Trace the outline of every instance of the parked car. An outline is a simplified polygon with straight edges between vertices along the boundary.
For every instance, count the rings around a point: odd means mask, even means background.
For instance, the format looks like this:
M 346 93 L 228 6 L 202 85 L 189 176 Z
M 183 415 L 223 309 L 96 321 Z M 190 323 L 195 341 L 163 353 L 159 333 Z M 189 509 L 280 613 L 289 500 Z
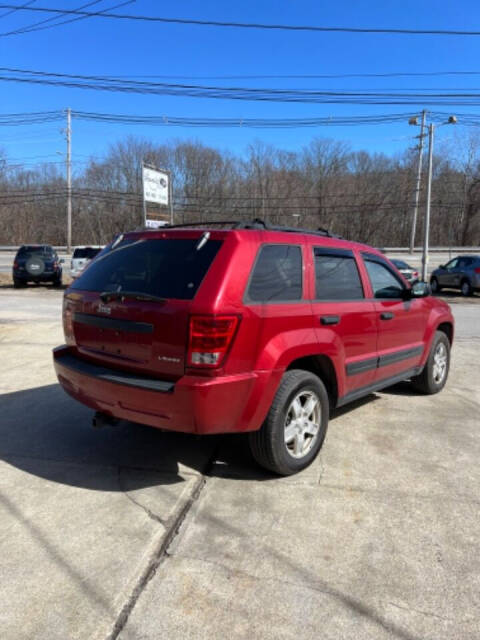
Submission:
M 72 256 L 71 265 L 71 274 L 73 278 L 77 278 L 89 262 L 102 250 L 103 246 L 75 246 Z
M 410 283 L 416 282 L 419 278 L 419 272 L 403 260 L 395 259 L 390 260 L 405 278 Z
M 50 282 L 57 286 L 61 286 L 62 282 L 62 268 L 61 264 L 65 261 L 59 259 L 57 252 L 49 245 L 22 245 L 17 252 L 13 264 L 12 272 L 14 287 L 19 287 L 24 286 L 31 282 L 37 283 Z
M 442 265 L 437 269 L 432 272 L 430 282 L 433 293 L 438 293 L 443 288 L 447 288 L 460 290 L 461 294 L 465 296 L 472 295 L 474 291 L 480 291 L 480 256 L 476 255 L 467 255 L 454 258 L 445 265 Z
M 66 344 L 54 349 L 54 367 L 64 391 L 96 411 L 96 424 L 122 418 L 163 429 L 201 434 L 248 432 L 253 457 L 267 469 L 285 475 L 299 471 L 312 462 L 324 442 L 330 411 L 401 380 L 411 379 L 412 387 L 430 395 L 441 390 L 447 379 L 455 323 L 448 304 L 431 296 L 428 283 L 407 284 L 380 251 L 321 232 L 272 227 L 256 220 L 226 229 L 175 228 L 121 234 L 73 283 L 64 295 L 63 322 Z

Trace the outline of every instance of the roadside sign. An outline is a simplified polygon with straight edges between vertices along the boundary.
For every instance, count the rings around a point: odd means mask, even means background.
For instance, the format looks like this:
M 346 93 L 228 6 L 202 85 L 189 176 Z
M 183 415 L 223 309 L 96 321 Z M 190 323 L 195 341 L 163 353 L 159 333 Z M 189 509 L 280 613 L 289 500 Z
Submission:
M 168 206 L 169 202 L 169 183 L 170 177 L 167 172 L 155 169 L 147 166 L 143 166 L 143 185 L 144 199 L 145 201 Z
M 143 164 L 142 169 L 143 201 L 143 214 L 145 227 L 153 229 L 161 227 L 167 224 L 172 224 L 173 218 L 172 185 L 171 175 L 169 171 L 159 169 L 151 165 Z M 147 209 L 147 204 L 154 205 Z

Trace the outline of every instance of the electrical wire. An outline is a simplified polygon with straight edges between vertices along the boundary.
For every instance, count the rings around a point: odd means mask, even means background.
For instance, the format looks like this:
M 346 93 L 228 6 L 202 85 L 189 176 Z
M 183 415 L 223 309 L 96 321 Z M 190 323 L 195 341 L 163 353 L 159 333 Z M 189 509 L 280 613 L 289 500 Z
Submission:
M 416 29 L 336 26 L 300 25 L 264 23 L 206 20 L 127 14 L 120 14 L 97 12 L 87 12 L 82 10 L 41 7 L 21 7 L 17 5 L 5 4 L 0 4 L 0 9 L 11 9 L 69 15 L 76 15 L 90 17 L 99 17 L 111 19 L 171 24 L 216 27 L 223 27 L 247 29 L 272 30 L 307 32 L 320 32 L 370 34 L 424 35 L 453 36 L 480 36 L 480 31 L 470 30 L 438 29 Z
M 3 18 L 16 12 L 21 9 L 23 9 L 35 3 L 37 1 L 35 0 L 29 0 L 29 1 L 24 4 L 25 5 L 18 6 L 9 10 L 4 13 L 0 14 L 0 18 Z

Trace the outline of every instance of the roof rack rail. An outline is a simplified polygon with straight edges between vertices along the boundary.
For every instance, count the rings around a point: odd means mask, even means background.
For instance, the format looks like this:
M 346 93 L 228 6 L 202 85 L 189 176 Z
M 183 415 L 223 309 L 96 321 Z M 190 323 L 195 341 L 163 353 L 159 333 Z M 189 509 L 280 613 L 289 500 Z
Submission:
M 320 227 L 315 230 L 293 227 L 274 225 L 268 223 L 259 218 L 255 218 L 250 221 L 239 221 L 223 220 L 194 222 L 177 224 L 172 225 L 168 224 L 156 229 L 148 228 L 147 230 L 157 231 L 163 229 L 186 228 L 205 226 L 220 226 L 231 225 L 232 229 L 277 231 L 281 232 L 296 233 L 302 233 L 340 239 L 343 237 L 333 233 L 326 229 Z
M 250 222 L 240 222 L 233 228 L 240 229 L 257 229 L 295 233 L 301 233 L 324 236 L 324 237 L 341 238 L 341 236 L 334 234 L 328 230 L 320 227 L 316 230 L 307 229 L 296 227 L 291 227 L 275 225 L 272 225 L 258 218 L 256 218 Z

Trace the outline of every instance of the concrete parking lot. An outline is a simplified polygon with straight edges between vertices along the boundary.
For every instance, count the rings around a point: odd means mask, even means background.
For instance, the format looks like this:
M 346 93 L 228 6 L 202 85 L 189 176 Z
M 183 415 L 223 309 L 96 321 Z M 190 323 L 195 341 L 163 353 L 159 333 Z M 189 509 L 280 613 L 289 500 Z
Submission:
M 91 429 L 92 412 L 65 395 L 56 382 L 49 350 L 63 341 L 60 317 L 62 292 L 44 286 L 17 291 L 5 285 L 0 287 L 0 540 L 0 637 L 4 640 L 57 640 L 249 639 L 478 639 L 480 635 L 480 467 L 480 391 L 478 363 L 480 356 L 480 295 L 468 300 L 449 296 L 458 327 L 449 381 L 441 394 L 428 397 L 414 394 L 406 383 L 373 395 L 334 413 L 321 455 L 309 469 L 289 479 L 273 478 L 256 467 L 241 436 L 201 438 L 164 432 L 128 423 L 102 430 Z

